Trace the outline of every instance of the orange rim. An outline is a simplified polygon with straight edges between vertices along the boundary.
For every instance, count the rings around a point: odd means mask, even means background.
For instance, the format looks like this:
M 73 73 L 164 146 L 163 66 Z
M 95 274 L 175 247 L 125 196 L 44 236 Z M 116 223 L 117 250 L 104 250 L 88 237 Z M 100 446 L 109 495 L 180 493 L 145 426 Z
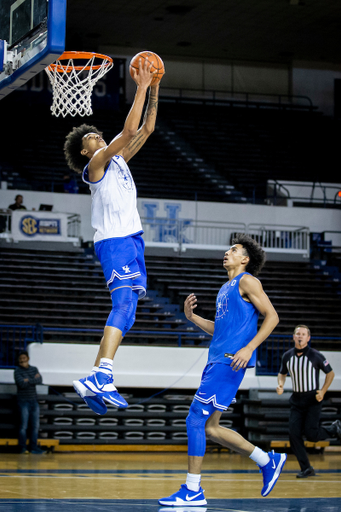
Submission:
M 56 61 L 67 60 L 75 60 L 79 59 L 88 60 L 92 59 L 93 57 L 107 61 L 103 66 L 106 67 L 113 63 L 113 59 L 110 57 L 103 54 L 90 52 L 70 51 L 65 51 Z M 89 70 L 91 69 L 96 70 L 100 69 L 103 64 L 88 66 L 72 66 L 60 64 L 53 63 L 48 66 L 50 71 L 56 71 L 60 73 L 65 72 L 70 72 L 73 70 L 81 71 L 79 70 Z

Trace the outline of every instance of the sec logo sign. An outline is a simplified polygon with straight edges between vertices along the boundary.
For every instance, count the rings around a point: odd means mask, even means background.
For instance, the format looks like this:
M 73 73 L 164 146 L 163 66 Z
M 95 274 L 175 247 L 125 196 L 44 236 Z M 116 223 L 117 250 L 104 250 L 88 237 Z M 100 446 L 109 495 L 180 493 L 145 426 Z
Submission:
M 28 216 L 21 218 L 20 226 L 20 230 L 26 235 L 29 236 L 33 236 L 37 233 L 38 229 L 38 225 L 37 221 L 34 217 Z

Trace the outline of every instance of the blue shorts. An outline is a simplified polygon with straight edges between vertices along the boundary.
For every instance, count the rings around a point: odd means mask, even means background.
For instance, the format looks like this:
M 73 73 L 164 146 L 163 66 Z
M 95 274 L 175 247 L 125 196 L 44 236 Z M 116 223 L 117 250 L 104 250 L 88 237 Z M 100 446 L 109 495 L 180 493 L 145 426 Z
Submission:
M 211 403 L 212 401 L 214 407 L 219 410 L 226 410 L 234 399 L 245 374 L 246 369 L 241 369 L 237 372 L 232 370 L 231 366 L 220 363 L 209 363 L 204 369 L 200 385 L 194 397 L 197 400 L 205 404 Z
M 101 264 L 106 281 L 110 291 L 117 287 L 117 280 L 122 281 L 129 279 L 133 279 L 133 289 L 139 292 L 139 298 L 143 298 L 146 294 L 147 282 L 147 276 L 144 258 L 144 241 L 140 234 L 123 238 L 113 238 L 100 241 L 95 243 L 95 252 Z

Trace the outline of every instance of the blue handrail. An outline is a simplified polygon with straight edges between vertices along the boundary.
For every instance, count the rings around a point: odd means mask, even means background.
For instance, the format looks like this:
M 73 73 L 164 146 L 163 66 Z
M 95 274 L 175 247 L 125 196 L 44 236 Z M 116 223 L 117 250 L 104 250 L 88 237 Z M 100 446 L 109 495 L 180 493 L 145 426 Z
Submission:
M 128 337 L 132 337 L 135 335 L 141 335 L 157 337 L 161 337 L 165 335 L 170 336 L 178 337 L 178 346 L 181 347 L 182 345 L 182 337 L 194 338 L 205 341 L 210 342 L 211 336 L 203 334 L 204 333 L 193 331 L 181 331 L 169 330 L 163 331 L 165 330 L 133 330 L 129 332 Z M 47 327 L 42 329 L 45 332 L 70 332 L 90 333 L 90 332 L 103 334 L 103 329 L 90 329 L 78 328 L 61 328 Z
M 58 332 L 63 333 L 78 333 L 82 334 L 91 333 L 103 334 L 103 329 L 89 328 L 73 328 L 51 327 L 44 327 L 40 324 L 32 325 L 14 325 L 8 324 L 6 325 L 0 325 L 0 368 L 14 368 L 16 365 L 16 359 L 19 352 L 27 349 L 27 345 L 32 342 L 43 343 L 44 337 L 44 333 Z M 167 330 L 134 330 L 129 333 L 128 338 L 135 335 L 141 335 L 154 337 L 171 336 L 177 337 L 177 344 L 179 347 L 183 346 L 186 337 L 191 339 L 185 346 L 195 344 L 196 339 L 200 341 L 200 345 L 208 346 L 211 337 L 200 332 Z
M 16 360 L 17 356 L 20 351 L 26 350 L 28 343 L 33 342 L 43 342 L 43 329 L 40 324 L 30 325 L 17 325 L 5 324 L 0 326 L 0 368 L 14 368 L 16 365 Z
M 44 327 L 40 324 L 32 325 L 0 325 L 0 368 L 14 368 L 16 364 L 16 356 L 20 350 L 26 350 L 28 343 L 34 342 L 43 344 L 44 334 L 53 332 L 60 333 L 95 333 L 102 334 L 103 329 L 89 328 L 80 328 Z M 273 334 L 268 337 L 257 350 L 257 358 L 256 375 L 277 375 L 279 370 L 283 353 L 293 346 L 292 335 Z M 200 341 L 200 348 L 207 347 L 212 337 L 201 332 L 193 331 L 159 330 L 132 330 L 128 335 L 126 340 L 129 344 L 129 337 L 136 335 L 155 338 L 161 338 L 165 336 L 177 337 L 177 346 L 180 347 L 184 346 L 195 345 L 196 341 Z M 341 337 L 327 336 L 314 336 L 311 341 L 337 341 L 341 342 Z

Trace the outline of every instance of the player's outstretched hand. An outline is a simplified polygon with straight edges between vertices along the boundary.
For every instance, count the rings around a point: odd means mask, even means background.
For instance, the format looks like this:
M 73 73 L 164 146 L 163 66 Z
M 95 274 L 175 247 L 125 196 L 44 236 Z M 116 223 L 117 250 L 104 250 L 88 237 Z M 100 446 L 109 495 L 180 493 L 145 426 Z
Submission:
M 142 60 L 140 57 L 139 62 L 139 69 L 138 73 L 134 68 L 134 73 L 133 78 L 135 82 L 138 86 L 145 87 L 151 86 L 150 85 L 152 80 L 156 72 L 157 71 L 151 72 L 152 63 L 148 63 L 148 61 L 144 59 L 144 64 L 142 64 Z
M 184 303 L 184 311 L 185 315 L 188 320 L 192 320 L 191 319 L 193 315 L 193 311 L 197 306 L 197 300 L 196 296 L 192 293 L 186 299 Z

